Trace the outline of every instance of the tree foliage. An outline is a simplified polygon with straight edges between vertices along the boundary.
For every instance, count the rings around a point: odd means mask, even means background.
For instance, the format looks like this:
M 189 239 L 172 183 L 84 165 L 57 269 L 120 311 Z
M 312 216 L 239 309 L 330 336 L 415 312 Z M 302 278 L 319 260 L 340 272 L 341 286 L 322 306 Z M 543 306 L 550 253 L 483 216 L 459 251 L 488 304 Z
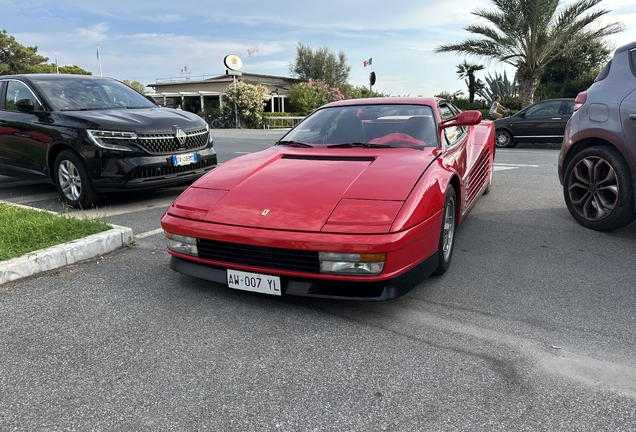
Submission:
M 306 115 L 315 109 L 327 103 L 338 100 L 345 99 L 338 88 L 331 87 L 325 82 L 321 80 L 315 80 L 311 79 L 306 82 L 293 85 L 290 91 L 290 95 L 292 110 Z
M 88 75 L 92 75 L 92 72 L 84 70 L 84 69 L 76 65 L 70 66 L 59 66 L 59 68 L 53 63 L 48 64 L 44 62 L 43 64 L 35 65 L 28 68 L 24 73 L 57 73 L 59 69 L 59 74 L 73 74 Z
M 141 94 L 145 94 L 145 85 L 144 85 L 138 81 L 132 81 L 125 79 L 122 82 L 127 85 Z
M 0 33 L 0 75 L 27 73 L 31 72 L 32 68 L 47 62 L 49 58 L 37 55 L 37 46 L 27 47 L 17 42 L 13 36 L 7 34 L 6 30 L 3 29 Z
M 264 107 L 269 94 L 269 90 L 266 86 L 259 84 L 248 84 L 242 81 L 238 81 L 229 85 L 226 89 L 222 97 L 223 101 L 223 109 L 226 114 L 234 116 L 235 105 L 238 113 L 245 121 L 248 128 L 256 128 L 262 126 Z
M 551 98 L 574 97 L 580 92 L 586 90 L 594 81 L 601 69 L 611 57 L 611 50 L 603 43 L 598 41 L 585 46 L 580 46 L 571 51 L 565 52 L 547 65 L 535 94 L 539 100 Z
M 58 68 L 55 63 L 48 63 L 48 58 L 37 54 L 38 46 L 24 46 L 16 41 L 14 37 L 7 34 L 6 30 L 0 31 L 0 75 L 30 73 L 54 73 L 58 72 Z M 59 66 L 59 74 L 74 74 L 91 75 L 91 72 L 87 71 L 76 65 L 71 66 Z
M 465 59 L 464 62 L 457 65 L 457 69 L 456 73 L 458 74 L 460 79 L 464 79 L 468 88 L 469 96 L 469 102 L 472 103 L 474 102 L 474 98 L 479 88 L 481 88 L 485 85 L 480 80 L 475 78 L 475 72 L 485 69 L 483 65 L 474 64 L 468 63 Z
M 471 24 L 465 29 L 478 37 L 467 39 L 459 43 L 443 45 L 436 48 L 436 52 L 453 52 L 464 55 L 471 55 L 490 60 L 500 61 L 514 66 L 517 70 L 517 79 L 520 85 L 523 106 L 531 105 L 542 74 L 548 64 L 564 53 L 600 40 L 606 36 L 618 33 L 623 30 L 623 25 L 617 22 L 604 25 L 598 23 L 609 11 L 597 7 L 603 0 L 576 0 L 566 3 L 561 7 L 561 0 L 492 0 L 496 9 L 475 9 L 472 14 L 486 21 L 486 24 Z
M 494 77 L 489 74 L 485 78 L 486 84 L 483 88 L 479 89 L 477 93 L 488 105 L 492 104 L 495 96 L 500 96 L 502 99 L 501 103 L 506 107 L 517 110 L 521 108 L 521 103 L 517 95 L 518 84 L 515 77 L 510 81 L 505 70 L 503 75 L 495 73 Z
M 388 97 L 391 95 L 389 94 L 373 90 L 370 94 L 369 87 L 365 86 L 353 86 L 350 84 L 346 84 L 340 87 L 340 91 L 342 94 L 344 99 L 367 98 L 372 97 Z
M 296 48 L 297 52 L 295 61 L 290 64 L 289 68 L 291 75 L 304 81 L 315 80 L 323 81 L 332 87 L 340 87 L 346 84 L 349 78 L 351 67 L 347 65 L 347 61 L 344 52 L 340 51 L 337 56 L 326 47 L 320 48 L 314 51 L 309 47 L 299 42 Z

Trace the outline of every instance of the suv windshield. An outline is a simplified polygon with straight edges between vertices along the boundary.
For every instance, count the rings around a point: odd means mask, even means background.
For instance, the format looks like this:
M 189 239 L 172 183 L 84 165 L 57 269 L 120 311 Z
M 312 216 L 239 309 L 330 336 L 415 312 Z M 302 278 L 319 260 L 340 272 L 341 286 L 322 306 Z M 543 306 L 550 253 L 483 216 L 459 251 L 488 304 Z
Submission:
M 155 106 L 142 95 L 124 84 L 114 80 L 94 78 L 86 79 L 79 78 L 70 80 L 66 79 L 39 79 L 35 82 L 41 90 L 55 107 L 56 109 L 65 111 L 80 110 L 94 110 L 118 108 L 149 108 Z
M 425 105 L 388 105 L 359 105 L 323 108 L 315 112 L 282 138 L 279 144 L 286 145 L 320 147 L 357 147 L 361 146 L 376 147 L 403 147 L 420 149 L 426 146 L 431 147 L 437 147 L 439 139 L 438 129 L 431 106 Z

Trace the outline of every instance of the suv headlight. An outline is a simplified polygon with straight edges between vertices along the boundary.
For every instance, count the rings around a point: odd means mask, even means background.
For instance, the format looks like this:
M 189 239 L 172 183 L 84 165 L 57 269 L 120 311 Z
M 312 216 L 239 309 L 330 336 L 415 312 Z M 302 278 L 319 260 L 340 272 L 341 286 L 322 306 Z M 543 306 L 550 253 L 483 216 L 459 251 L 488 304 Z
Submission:
M 137 134 L 133 132 L 105 131 L 103 130 L 87 130 L 87 134 L 91 141 L 98 147 L 109 150 L 123 151 L 127 151 L 131 152 L 135 150 L 129 146 L 137 141 Z

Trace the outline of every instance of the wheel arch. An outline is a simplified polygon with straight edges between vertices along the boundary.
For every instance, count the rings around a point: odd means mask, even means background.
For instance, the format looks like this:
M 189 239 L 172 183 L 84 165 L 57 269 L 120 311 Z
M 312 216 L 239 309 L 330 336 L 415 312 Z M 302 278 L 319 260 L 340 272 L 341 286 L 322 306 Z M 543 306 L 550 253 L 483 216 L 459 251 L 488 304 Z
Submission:
M 56 183 L 55 174 L 55 162 L 58 156 L 62 151 L 67 150 L 72 150 L 81 160 L 85 160 L 72 146 L 65 143 L 58 143 L 53 145 L 52 145 L 48 153 L 47 168 L 49 177 L 54 184 Z

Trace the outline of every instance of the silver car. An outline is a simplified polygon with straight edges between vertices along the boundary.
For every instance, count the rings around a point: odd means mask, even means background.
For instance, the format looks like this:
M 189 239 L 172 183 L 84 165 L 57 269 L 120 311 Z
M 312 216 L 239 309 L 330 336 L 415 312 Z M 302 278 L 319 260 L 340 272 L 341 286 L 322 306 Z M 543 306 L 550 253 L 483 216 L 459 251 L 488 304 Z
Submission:
M 635 199 L 636 195 L 636 42 L 617 48 L 611 61 L 604 67 L 588 90 L 579 94 L 575 100 L 575 111 L 567 124 L 558 164 L 558 174 L 563 187 L 565 202 L 571 214 L 581 225 L 594 230 L 610 230 L 624 227 L 636 219 Z

